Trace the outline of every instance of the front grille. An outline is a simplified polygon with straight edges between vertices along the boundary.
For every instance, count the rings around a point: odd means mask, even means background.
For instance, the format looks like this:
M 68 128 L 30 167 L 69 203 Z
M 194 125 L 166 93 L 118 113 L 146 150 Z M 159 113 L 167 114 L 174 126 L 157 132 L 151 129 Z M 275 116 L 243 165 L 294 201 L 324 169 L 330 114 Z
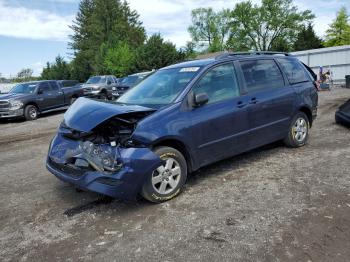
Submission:
M 9 109 L 10 105 L 11 104 L 7 101 L 0 101 L 0 110 L 5 109 Z
M 85 174 L 90 169 L 86 169 L 75 167 L 70 166 L 72 165 L 65 164 L 61 164 L 57 163 L 49 158 L 49 162 L 50 166 L 58 171 L 63 172 L 64 174 L 69 176 L 73 178 L 79 178 Z

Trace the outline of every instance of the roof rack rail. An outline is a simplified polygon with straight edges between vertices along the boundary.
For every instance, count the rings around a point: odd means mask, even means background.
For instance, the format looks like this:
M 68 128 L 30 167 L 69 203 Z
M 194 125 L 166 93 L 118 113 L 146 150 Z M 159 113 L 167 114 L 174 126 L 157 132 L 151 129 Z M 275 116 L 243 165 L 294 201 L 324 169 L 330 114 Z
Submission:
M 218 60 L 227 58 L 235 56 L 239 56 L 254 55 L 278 55 L 291 56 L 291 54 L 289 53 L 283 52 L 265 51 L 251 51 L 249 52 L 229 52 L 223 53 L 219 55 L 216 56 L 215 59 Z

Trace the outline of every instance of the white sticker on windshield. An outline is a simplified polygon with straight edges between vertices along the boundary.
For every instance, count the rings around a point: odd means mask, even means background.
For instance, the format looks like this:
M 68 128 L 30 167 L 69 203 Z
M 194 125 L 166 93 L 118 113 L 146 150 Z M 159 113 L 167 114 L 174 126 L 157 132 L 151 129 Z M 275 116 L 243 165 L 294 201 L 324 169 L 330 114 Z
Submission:
M 196 72 L 201 68 L 199 67 L 187 67 L 185 68 L 180 68 L 182 69 L 178 72 Z

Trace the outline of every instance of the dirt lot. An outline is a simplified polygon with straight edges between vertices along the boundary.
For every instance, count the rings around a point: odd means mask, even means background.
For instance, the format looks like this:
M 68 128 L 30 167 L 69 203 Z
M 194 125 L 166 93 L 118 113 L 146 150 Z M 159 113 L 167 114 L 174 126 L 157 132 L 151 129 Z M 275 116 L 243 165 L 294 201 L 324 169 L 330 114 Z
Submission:
M 350 130 L 334 124 L 334 112 L 339 105 L 350 97 L 350 90 L 337 89 L 330 92 L 320 92 L 319 116 L 314 124 L 308 145 L 299 149 L 289 149 L 278 143 L 220 162 L 195 173 L 191 176 L 183 193 L 175 199 L 161 205 L 154 205 L 147 202 L 127 203 L 109 199 L 90 192 L 76 192 L 74 188 L 59 181 L 45 169 L 44 164 L 49 141 L 63 115 L 59 114 L 45 116 L 34 122 L 22 122 L 0 123 L 0 261 L 7 261 L 212 261 L 350 261 Z

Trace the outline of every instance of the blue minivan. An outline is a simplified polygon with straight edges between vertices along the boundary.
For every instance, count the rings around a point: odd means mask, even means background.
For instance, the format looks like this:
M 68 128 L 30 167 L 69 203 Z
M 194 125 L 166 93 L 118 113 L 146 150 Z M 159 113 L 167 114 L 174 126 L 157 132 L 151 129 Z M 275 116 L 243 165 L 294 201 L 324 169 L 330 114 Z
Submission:
M 318 96 L 315 84 L 315 75 L 311 69 L 289 54 L 266 52 L 254 53 L 225 53 L 214 58 L 190 61 L 169 66 L 159 70 L 115 101 L 99 101 L 80 97 L 65 114 L 64 119 L 50 145 L 46 166 L 56 177 L 73 185 L 78 188 L 90 190 L 114 197 L 131 200 L 140 195 L 150 201 L 158 203 L 171 199 L 179 194 L 185 183 L 188 174 L 207 165 L 278 140 L 283 140 L 288 147 L 299 147 L 306 144 L 312 123 L 317 113 Z

